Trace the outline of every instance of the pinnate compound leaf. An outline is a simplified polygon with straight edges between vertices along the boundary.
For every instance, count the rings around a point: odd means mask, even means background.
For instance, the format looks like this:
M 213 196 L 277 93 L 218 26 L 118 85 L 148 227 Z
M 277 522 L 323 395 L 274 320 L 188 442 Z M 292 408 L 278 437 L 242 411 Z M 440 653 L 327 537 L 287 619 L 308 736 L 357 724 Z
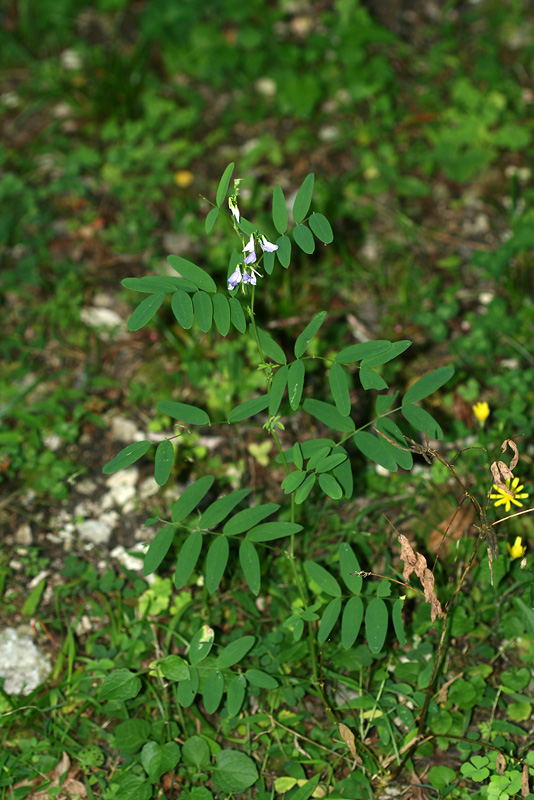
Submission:
M 405 394 L 402 401 L 403 406 L 412 404 L 425 398 L 444 385 L 451 378 L 454 373 L 454 368 L 451 366 L 446 366 L 437 369 L 425 375 L 414 383 Z
M 318 400 L 308 398 L 303 402 L 303 407 L 305 411 L 332 429 L 344 432 L 352 432 L 355 428 L 355 424 L 351 417 L 342 416 L 334 405 Z
M 389 350 L 391 346 L 391 342 L 386 340 L 377 340 L 348 346 L 340 351 L 335 357 L 336 363 L 353 363 L 363 359 Z
M 205 224 L 205 231 L 208 235 L 213 228 L 219 214 L 219 208 L 213 207 L 208 213 L 206 217 Z
M 311 474 L 309 474 L 302 484 L 298 488 L 295 493 L 295 503 L 298 505 L 302 504 L 307 498 L 311 492 L 315 484 L 316 478 L 315 472 Z
M 224 337 L 229 333 L 231 317 L 229 301 L 224 295 L 217 293 L 212 297 L 213 309 L 213 314 L 216 327 L 219 333 Z
M 364 608 L 362 599 L 358 596 L 352 596 L 346 603 L 343 612 L 341 630 L 341 640 L 342 646 L 346 649 L 350 649 L 358 637 L 363 619 L 364 613 Z
M 204 682 L 202 692 L 202 696 L 205 709 L 208 714 L 212 714 L 216 711 L 220 704 L 224 690 L 224 676 L 220 670 L 214 669 L 209 673 Z
M 331 475 L 327 473 L 321 473 L 318 477 L 319 486 L 326 495 L 335 500 L 340 499 L 343 495 L 343 491 L 337 480 Z
M 210 295 L 203 291 L 199 291 L 194 293 L 192 298 L 194 315 L 200 330 L 205 333 L 211 330 L 213 319 L 213 304 Z
M 174 503 L 171 510 L 171 518 L 174 523 L 179 523 L 188 516 L 208 492 L 214 481 L 214 476 L 205 476 L 194 483 L 185 489 L 181 496 Z
M 379 390 L 387 389 L 389 388 L 384 379 L 373 370 L 363 366 L 360 367 L 359 374 L 359 378 L 363 389 L 366 390 L 372 389 Z
M 182 290 L 178 290 L 173 295 L 171 301 L 171 308 L 178 323 L 186 330 L 192 327 L 194 320 L 193 304 L 189 294 Z
M 259 397 L 253 398 L 239 405 L 230 411 L 228 417 L 228 421 L 232 423 L 241 421 L 247 419 L 264 410 L 269 406 L 270 397 L 268 394 Z
M 338 619 L 341 612 L 342 603 L 341 599 L 338 597 L 330 601 L 326 607 L 322 615 L 317 637 L 319 644 L 323 644 L 328 638 Z
M 147 576 L 153 573 L 160 566 L 167 554 L 172 544 L 175 533 L 175 528 L 173 524 L 168 524 L 159 530 L 154 538 L 150 543 L 143 562 L 143 575 Z
M 361 575 L 354 575 L 350 573 L 360 572 L 360 566 L 357 558 L 351 546 L 345 542 L 339 544 L 339 554 L 340 574 L 343 581 L 349 590 L 354 594 L 360 594 L 363 580 Z
M 315 249 L 315 241 L 312 233 L 308 227 L 303 224 L 298 224 L 293 230 L 293 236 L 294 240 L 301 250 L 307 254 L 312 254 Z
M 404 340 L 390 344 L 391 348 L 380 354 L 363 359 L 361 363 L 361 367 L 375 367 L 387 363 L 395 358 L 411 346 L 412 342 L 409 340 Z
M 317 584 L 321 590 L 334 597 L 340 597 L 342 593 L 338 581 L 323 567 L 314 561 L 308 560 L 305 563 L 305 568 L 309 576 L 315 584 Z
M 215 634 L 213 629 L 207 625 L 203 625 L 193 636 L 189 645 L 188 656 L 190 662 L 194 667 L 208 656 L 214 644 Z
M 338 363 L 334 363 L 331 368 L 329 374 L 329 382 L 331 391 L 336 407 L 342 416 L 349 416 L 351 408 L 351 403 L 346 370 Z
M 235 536 L 248 530 L 256 525 L 268 516 L 269 516 L 280 508 L 279 504 L 269 503 L 242 510 L 232 517 L 225 525 L 223 531 L 225 535 L 230 535 Z
M 258 596 L 261 586 L 261 569 L 259 557 L 256 549 L 253 543 L 245 539 L 241 542 L 239 550 L 239 560 L 246 581 L 250 589 L 255 596 Z
M 229 546 L 227 538 L 223 536 L 218 536 L 212 542 L 208 550 L 206 561 L 206 587 L 209 594 L 213 594 L 217 590 L 227 565 L 229 556 Z
M 384 644 L 386 638 L 388 626 L 388 614 L 387 605 L 381 597 L 376 597 L 371 600 L 366 609 L 365 614 L 365 628 L 366 636 L 369 648 L 374 655 L 378 654 L 381 650 Z
M 221 178 L 219 182 L 216 194 L 216 203 L 219 208 L 224 201 L 227 195 L 228 189 L 235 165 L 234 162 L 230 162 L 225 169 Z
M 227 669 L 239 663 L 251 649 L 255 642 L 255 637 L 251 635 L 246 635 L 235 640 L 223 648 L 216 659 L 216 666 L 220 669 Z
M 227 749 L 223 749 L 218 752 L 215 758 L 215 768 L 212 774 L 212 782 L 217 790 L 226 794 L 243 792 L 250 787 L 257 781 L 259 776 L 257 769 L 253 760 L 243 752 Z
M 276 230 L 279 234 L 284 234 L 287 228 L 288 220 L 288 216 L 286 204 L 282 188 L 280 186 L 276 186 L 273 191 L 272 214 L 273 223 Z
M 152 445 L 151 441 L 145 440 L 129 444 L 119 452 L 111 461 L 104 465 L 102 472 L 105 474 L 110 474 L 129 466 L 137 461 L 146 454 Z
M 286 364 L 287 360 L 284 352 L 278 343 L 262 330 L 258 328 L 257 329 L 258 338 L 264 355 L 279 364 Z M 253 329 L 251 324 L 250 329 L 251 335 L 253 335 Z
M 239 712 L 242 706 L 245 696 L 247 682 L 244 675 L 236 675 L 231 681 L 227 691 L 227 697 L 226 704 L 229 716 L 236 716 Z
M 289 237 L 284 235 L 278 238 L 276 242 L 278 246 L 278 250 L 276 251 L 276 255 L 280 263 L 283 267 L 287 269 L 289 267 L 291 258 L 291 241 Z
M 306 177 L 300 187 L 295 198 L 292 213 L 294 222 L 297 224 L 303 221 L 307 214 L 312 200 L 314 187 L 314 174 L 310 173 Z
M 297 338 L 294 347 L 294 352 L 297 359 L 300 359 L 307 349 L 310 343 L 318 332 L 326 317 L 326 311 L 319 311 L 308 324 Z
M 296 523 L 276 521 L 278 522 L 269 522 L 258 525 L 247 532 L 246 539 L 251 542 L 266 542 L 282 538 L 302 531 L 302 525 Z
M 241 333 L 245 333 L 247 325 L 245 315 L 241 304 L 238 299 L 234 297 L 230 297 L 228 300 L 230 309 L 231 324 Z
M 181 256 L 169 255 L 167 259 L 168 263 L 184 278 L 192 282 L 197 288 L 214 294 L 217 290 L 216 284 L 208 273 L 204 270 Z
M 146 298 L 135 308 L 130 317 L 127 324 L 128 330 L 132 331 L 136 331 L 140 329 L 150 321 L 155 315 L 161 306 L 165 298 L 165 293 L 160 292 L 152 294 Z
M 167 439 L 160 442 L 156 449 L 154 475 L 156 482 L 159 486 L 163 486 L 169 478 L 171 473 L 174 461 L 174 448 L 172 442 Z
M 99 692 L 99 701 L 111 700 L 122 701 L 135 698 L 141 689 L 141 679 L 128 669 L 117 669 L 105 676 Z
M 159 401 L 156 406 L 158 411 L 182 422 L 192 425 L 211 425 L 209 415 L 203 410 L 192 405 L 173 401 Z
M 179 554 L 174 577 L 174 582 L 176 589 L 181 589 L 188 581 L 197 563 L 202 548 L 203 538 L 201 531 L 194 531 L 188 535 L 181 549 Z
M 270 389 L 270 395 L 269 412 L 271 416 L 275 415 L 278 411 L 287 385 L 288 367 L 284 364 L 275 373 Z
M 319 213 L 313 213 L 308 221 L 310 228 L 318 239 L 325 244 L 328 244 L 332 242 L 334 237 L 331 226 L 327 218 L 323 215 Z
M 365 431 L 359 431 L 354 434 L 353 441 L 361 452 L 368 458 L 375 463 L 390 471 L 395 472 L 398 468 L 397 463 L 381 439 Z
M 404 599 L 398 598 L 393 605 L 392 614 L 392 619 L 393 625 L 398 642 L 404 649 L 406 646 L 406 639 L 402 615 L 402 611 L 404 604 Z
M 242 489 L 231 493 L 223 497 L 219 498 L 208 507 L 202 515 L 198 524 L 199 528 L 204 529 L 208 529 L 214 527 L 226 517 L 251 491 L 251 489 Z
M 403 405 L 401 411 L 402 414 L 408 423 L 418 430 L 427 434 L 430 438 L 441 439 L 443 436 L 443 431 L 438 423 L 427 411 L 416 405 Z
M 304 387 L 305 371 L 304 361 L 298 359 L 291 363 L 289 367 L 287 380 L 288 388 L 288 395 L 291 409 L 296 410 L 300 403 Z

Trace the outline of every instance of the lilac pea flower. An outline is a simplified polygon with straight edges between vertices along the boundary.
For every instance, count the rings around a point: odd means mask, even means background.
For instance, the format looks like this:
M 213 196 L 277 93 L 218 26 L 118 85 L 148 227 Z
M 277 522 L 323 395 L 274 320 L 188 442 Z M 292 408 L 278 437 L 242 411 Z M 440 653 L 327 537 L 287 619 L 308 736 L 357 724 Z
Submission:
M 229 276 L 228 281 L 228 289 L 231 290 L 236 288 L 240 284 L 242 279 L 240 267 L 238 266 L 233 273 Z
M 273 252 L 277 250 L 279 246 L 268 241 L 264 235 L 261 236 L 260 245 L 264 252 Z
M 240 212 L 235 199 L 234 197 L 230 197 L 228 201 L 228 203 L 231 213 L 235 218 L 238 223 L 239 223 L 240 219 Z
M 254 248 L 254 238 L 252 234 L 249 241 L 243 249 L 243 253 L 248 253 L 244 259 L 244 264 L 248 265 L 256 262 L 256 254 Z
M 253 269 L 252 274 L 247 273 L 249 272 L 244 272 L 243 277 L 243 283 L 249 283 L 254 286 L 257 284 L 256 274 L 257 274 Z

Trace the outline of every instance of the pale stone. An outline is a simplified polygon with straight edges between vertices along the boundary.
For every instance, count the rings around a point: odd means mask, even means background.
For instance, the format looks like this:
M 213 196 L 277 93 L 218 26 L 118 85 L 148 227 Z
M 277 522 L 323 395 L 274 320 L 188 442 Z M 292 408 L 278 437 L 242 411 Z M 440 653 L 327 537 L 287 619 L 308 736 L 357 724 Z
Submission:
M 0 634 L 0 677 L 4 678 L 4 691 L 8 694 L 21 694 L 28 695 L 46 679 L 52 668 L 50 660 L 41 653 L 30 636 L 13 628 L 5 628 Z
M 106 481 L 106 485 L 111 489 L 120 486 L 133 486 L 137 483 L 139 476 L 139 470 L 135 467 L 131 467 L 127 469 L 124 469 L 112 474 Z
M 17 544 L 24 546 L 28 546 L 32 544 L 33 539 L 30 525 L 27 523 L 22 524 L 14 534 L 14 539 Z
M 127 444 L 144 439 L 144 435 L 133 421 L 121 416 L 118 416 L 113 418 L 110 432 L 113 439 Z
M 77 528 L 80 538 L 85 541 L 88 541 L 94 544 L 107 544 L 111 536 L 112 529 L 107 521 L 100 519 L 94 520 L 86 520 L 78 524 Z
M 143 567 L 143 558 L 139 558 L 131 553 L 137 553 L 144 554 L 148 546 L 138 543 L 128 549 L 128 551 L 121 545 L 117 546 L 111 551 L 110 555 L 122 564 L 128 569 L 134 571 L 140 571 Z

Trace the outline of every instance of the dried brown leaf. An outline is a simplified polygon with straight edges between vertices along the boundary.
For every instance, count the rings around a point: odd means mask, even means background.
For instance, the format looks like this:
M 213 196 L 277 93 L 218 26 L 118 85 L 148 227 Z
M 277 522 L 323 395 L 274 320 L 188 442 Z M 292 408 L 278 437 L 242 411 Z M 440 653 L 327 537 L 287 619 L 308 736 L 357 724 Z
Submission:
M 514 479 L 513 473 L 505 463 L 501 461 L 496 461 L 491 464 L 490 468 L 494 483 L 507 494 L 514 496 L 512 491 L 506 486 L 505 481 Z
M 434 586 L 434 574 L 428 569 L 425 557 L 419 553 L 415 553 L 404 534 L 399 534 L 398 539 L 401 546 L 401 552 L 400 557 L 404 564 L 403 578 L 407 583 L 413 571 L 421 582 L 424 592 L 425 599 L 431 606 L 431 619 L 433 623 L 437 618 L 445 616 L 440 603 L 437 597 Z
M 339 729 L 340 735 L 347 746 L 353 758 L 358 759 L 358 756 L 355 744 L 355 737 L 351 730 L 344 724 L 340 722 Z
M 517 446 L 515 442 L 511 439 L 507 439 L 502 443 L 501 448 L 501 453 L 505 452 L 508 446 L 511 448 L 514 453 L 514 455 L 510 463 L 510 470 L 514 470 L 517 465 L 519 459 L 519 455 Z
M 522 772 L 521 783 L 521 787 L 522 797 L 525 798 L 530 794 L 529 785 L 529 769 L 527 764 L 524 764 Z
M 498 752 L 496 759 L 496 766 L 497 770 L 501 776 L 504 775 L 505 770 L 507 765 L 506 760 L 504 756 L 501 752 Z

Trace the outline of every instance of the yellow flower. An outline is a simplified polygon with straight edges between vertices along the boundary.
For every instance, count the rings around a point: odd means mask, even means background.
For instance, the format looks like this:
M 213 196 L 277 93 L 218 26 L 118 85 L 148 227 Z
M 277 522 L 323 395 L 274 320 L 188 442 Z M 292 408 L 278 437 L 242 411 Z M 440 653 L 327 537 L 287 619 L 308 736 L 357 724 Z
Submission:
M 490 409 L 488 403 L 484 401 L 478 401 L 472 408 L 474 413 L 476 417 L 480 423 L 484 423 L 488 417 L 490 413 Z
M 512 559 L 521 558 L 525 554 L 526 550 L 526 546 L 522 546 L 522 539 L 519 535 L 515 540 L 513 546 L 507 543 L 508 550 Z
M 508 513 L 511 507 L 511 503 L 513 503 L 517 506 L 522 507 L 523 503 L 519 502 L 520 499 L 524 499 L 529 496 L 527 492 L 520 493 L 524 487 L 523 485 L 519 485 L 519 478 L 515 477 L 510 483 L 510 479 L 506 479 L 505 482 L 506 486 L 513 492 L 513 496 L 508 494 L 501 488 L 494 484 L 493 487 L 496 493 L 488 496 L 494 500 L 494 506 L 504 505 L 506 513 Z

